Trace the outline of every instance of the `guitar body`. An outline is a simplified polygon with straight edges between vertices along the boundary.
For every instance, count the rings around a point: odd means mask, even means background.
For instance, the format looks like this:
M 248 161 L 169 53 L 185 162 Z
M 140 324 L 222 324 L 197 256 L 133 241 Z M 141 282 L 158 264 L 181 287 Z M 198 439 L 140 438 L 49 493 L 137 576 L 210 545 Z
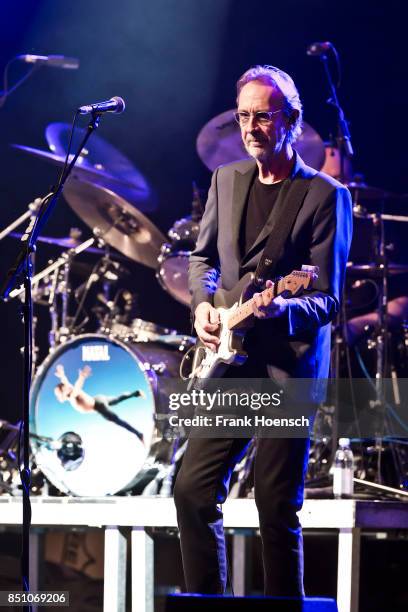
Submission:
M 260 289 L 253 282 L 254 277 L 253 273 L 247 273 L 232 290 L 218 289 L 214 296 L 214 306 L 218 311 L 220 323 L 218 333 L 220 342 L 215 352 L 207 348 L 199 341 L 196 346 L 190 378 L 192 382 L 210 378 L 221 377 L 229 365 L 240 365 L 246 361 L 247 355 L 243 348 L 243 341 L 246 333 L 254 321 L 252 305 L 252 295 Z M 318 269 L 310 266 L 302 266 L 302 271 L 295 271 L 263 291 L 269 301 L 282 294 L 290 296 L 299 294 L 302 289 L 308 288 L 317 276 Z
M 235 304 L 239 304 L 251 298 L 257 289 L 253 283 L 254 275 L 253 273 L 249 272 L 242 277 L 232 290 L 217 289 L 217 290 L 214 296 L 214 306 L 217 308 L 232 308 Z
M 236 329 L 232 330 L 228 329 L 228 321 L 245 299 L 251 298 L 255 290 L 252 273 L 247 273 L 231 291 L 218 289 L 214 296 L 214 307 L 218 310 L 220 322 L 219 333 L 220 343 L 215 353 L 205 348 L 202 343 L 198 341 L 193 364 L 193 372 L 199 368 L 200 372 L 199 378 L 220 378 L 230 365 L 241 365 L 247 360 L 247 354 L 242 347 L 246 331 L 253 325 L 253 320 L 247 321 Z

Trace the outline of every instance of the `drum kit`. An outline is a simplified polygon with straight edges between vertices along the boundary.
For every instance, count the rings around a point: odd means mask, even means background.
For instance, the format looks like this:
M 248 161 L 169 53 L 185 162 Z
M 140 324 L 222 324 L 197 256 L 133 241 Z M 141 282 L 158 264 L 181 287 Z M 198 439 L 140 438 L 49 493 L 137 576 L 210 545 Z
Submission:
M 52 486 L 55 494 L 103 496 L 113 494 L 170 494 L 173 475 L 185 447 L 185 438 L 174 440 L 156 418 L 158 398 L 157 385 L 159 377 L 178 377 L 183 356 L 196 343 L 194 338 L 134 316 L 134 294 L 120 285 L 127 272 L 125 262 L 135 262 L 153 270 L 160 285 L 176 301 L 188 307 L 190 302 L 187 280 L 188 258 L 196 243 L 203 209 L 198 188 L 194 185 L 192 215 L 175 221 L 166 238 L 147 216 L 153 209 L 148 183 L 130 161 L 114 147 L 95 134 L 87 149 L 83 152 L 66 184 L 63 194 L 70 207 L 91 230 L 92 236 L 81 243 L 81 231 L 74 229 L 65 238 L 41 236 L 38 241 L 62 249 L 64 253 L 32 277 L 33 303 L 46 306 L 50 316 L 48 356 L 36 368 L 32 383 L 30 427 L 33 459 L 46 480 L 37 488 L 40 495 Z M 368 279 L 377 286 L 376 296 L 379 304 L 387 303 L 387 277 L 408 272 L 408 266 L 388 261 L 385 240 L 384 221 L 407 222 L 408 218 L 368 211 L 366 207 L 373 203 L 382 205 L 396 195 L 366 185 L 359 177 L 347 183 L 353 197 L 355 218 L 371 224 L 375 254 L 366 261 L 351 259 L 347 268 L 348 280 L 356 285 Z M 199 133 L 196 144 L 198 155 L 208 169 L 247 157 L 233 113 L 230 109 L 210 120 Z M 336 146 L 326 145 L 313 128 L 304 122 L 302 133 L 294 145 L 306 163 L 319 170 L 323 168 L 333 176 L 340 172 Z M 63 123 L 50 123 L 45 132 L 49 151 L 13 144 L 18 151 L 59 166 L 64 165 L 71 127 Z M 2 462 L 18 436 L 15 427 L 9 424 L 7 442 L 0 440 L 0 488 L 17 495 L 12 475 L 17 465 L 7 467 L 9 477 L 2 476 Z M 97 260 L 84 282 L 74 287 L 71 274 L 80 253 L 95 255 Z M 90 332 L 83 314 L 83 304 L 91 296 L 96 301 L 97 329 Z M 21 237 L 14 230 L 34 213 L 38 204 L 36 200 L 23 215 L 0 234 L 0 239 L 7 235 Z M 374 344 L 379 349 L 379 335 L 386 333 L 386 309 L 382 306 Z M 25 290 L 21 286 L 10 293 L 10 299 L 21 299 Z M 74 138 L 79 142 L 83 136 L 79 129 Z M 112 438 L 120 452 L 113 450 Z M 404 345 L 408 351 L 408 333 Z M 342 334 L 341 342 L 348 343 Z

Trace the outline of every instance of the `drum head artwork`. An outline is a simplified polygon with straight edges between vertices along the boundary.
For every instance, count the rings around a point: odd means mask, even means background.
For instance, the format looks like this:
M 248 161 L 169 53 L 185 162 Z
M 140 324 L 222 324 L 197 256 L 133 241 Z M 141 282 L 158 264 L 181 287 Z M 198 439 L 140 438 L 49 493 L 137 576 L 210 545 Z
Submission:
M 56 349 L 45 361 L 39 369 L 33 384 L 30 409 L 31 431 L 41 438 L 33 441 L 36 462 L 50 481 L 63 492 L 81 496 L 100 496 L 116 493 L 129 487 L 146 459 L 154 429 L 155 379 L 137 351 L 99 334 L 80 336 Z

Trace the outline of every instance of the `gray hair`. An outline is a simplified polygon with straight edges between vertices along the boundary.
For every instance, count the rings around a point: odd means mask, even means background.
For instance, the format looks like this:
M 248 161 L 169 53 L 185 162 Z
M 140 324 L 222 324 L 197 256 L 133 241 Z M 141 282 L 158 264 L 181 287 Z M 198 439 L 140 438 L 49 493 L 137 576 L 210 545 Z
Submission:
M 283 94 L 285 101 L 283 110 L 285 114 L 291 121 L 290 127 L 288 133 L 288 142 L 292 143 L 300 136 L 302 129 L 302 120 L 303 116 L 302 105 L 298 91 L 292 78 L 285 72 L 271 65 L 258 65 L 251 68 L 244 73 L 237 82 L 237 105 L 241 89 L 248 83 L 252 81 L 259 81 L 276 88 Z M 297 117 L 293 112 L 294 110 L 298 111 Z

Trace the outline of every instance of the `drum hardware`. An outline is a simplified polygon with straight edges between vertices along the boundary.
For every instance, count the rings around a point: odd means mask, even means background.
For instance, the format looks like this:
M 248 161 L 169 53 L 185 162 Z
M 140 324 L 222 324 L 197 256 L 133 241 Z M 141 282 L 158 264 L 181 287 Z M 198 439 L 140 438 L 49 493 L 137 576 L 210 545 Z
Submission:
M 21 421 L 14 424 L 4 420 L 0 420 L 0 495 L 5 492 L 13 496 L 21 496 L 22 492 L 19 471 L 19 462 L 18 458 L 19 450 L 19 440 L 21 428 Z M 32 475 L 30 492 L 34 495 L 42 494 L 44 485 L 44 478 L 38 467 L 34 464 L 32 470 Z M 37 440 L 49 445 L 52 439 L 45 439 L 30 432 L 30 440 Z M 33 461 L 31 455 L 31 462 Z
M 53 349 L 72 335 L 75 321 L 68 316 L 68 308 L 71 291 L 69 276 L 73 259 L 79 254 L 89 249 L 95 242 L 95 238 L 91 238 L 62 254 L 56 261 L 52 262 L 42 271 L 31 278 L 33 303 L 42 304 L 48 307 L 51 323 L 48 339 L 50 348 Z M 15 298 L 24 299 L 24 290 L 22 286 L 10 292 L 9 298 Z M 33 340 L 33 371 L 34 373 L 38 352 L 38 348 Z M 33 318 L 33 339 L 35 338 L 35 328 L 36 318 Z M 103 251 L 98 247 L 98 253 Z
M 188 345 L 193 340 L 191 337 L 180 334 L 177 330 L 164 327 L 152 322 L 137 318 L 131 321 L 130 325 L 125 325 L 120 323 L 114 322 L 108 332 L 114 337 L 125 342 L 145 343 L 152 342 L 158 342 L 172 346 L 177 348 L 181 345 Z
M 84 310 L 84 306 L 92 288 L 98 284 L 101 284 L 102 291 L 97 294 L 96 298 L 103 306 L 102 312 L 98 306 L 94 306 L 92 310 L 96 315 L 100 322 L 99 327 L 108 327 L 110 319 L 117 312 L 115 302 L 111 300 L 112 289 L 116 284 L 120 278 L 129 273 L 121 264 L 112 260 L 110 254 L 108 246 L 105 246 L 105 256 L 96 262 L 86 282 L 77 287 L 75 291 L 75 297 L 78 301 L 78 305 L 75 313 L 70 322 L 70 329 L 72 334 L 80 333 L 85 322 L 77 323 L 81 314 Z M 89 317 L 85 317 L 86 323 Z
M 28 205 L 28 209 L 19 217 L 10 224 L 5 229 L 0 232 L 0 241 L 5 237 L 9 235 L 13 235 L 12 233 L 14 229 L 15 229 L 23 223 L 28 219 L 33 219 L 33 217 L 38 210 L 42 202 L 42 198 L 37 198 Z M 21 238 L 22 234 L 18 236 Z
M 308 48 L 308 55 L 318 57 L 322 64 L 329 89 L 330 94 L 326 101 L 330 106 L 334 107 L 336 114 L 336 140 L 339 154 L 338 156 L 339 180 L 344 184 L 346 177 L 346 159 L 351 166 L 351 159 L 354 154 L 348 123 L 338 97 L 337 91 L 340 85 L 341 78 L 340 59 L 337 51 L 332 43 L 328 43 L 328 49 L 333 55 L 336 62 L 337 72 L 337 81 L 336 83 L 330 69 L 330 65 L 328 59 L 328 55 L 325 51 L 320 53 L 312 53 Z M 333 463 L 337 445 L 338 433 L 338 414 L 340 403 L 340 366 L 341 350 L 343 346 L 347 346 L 344 342 L 344 338 L 343 329 L 345 325 L 345 293 L 343 290 L 343 305 L 336 317 L 334 324 L 334 333 L 330 367 L 331 371 L 331 375 L 335 381 L 334 397 L 332 406 L 333 410 L 330 461 L 330 465 Z
M 68 320 L 68 301 L 70 294 L 69 274 L 71 261 L 69 253 L 64 264 L 53 272 L 51 285 L 48 299 L 51 322 L 51 329 L 49 333 L 49 344 L 51 349 L 61 342 L 66 340 L 69 335 Z M 58 319 L 58 308 L 57 301 L 60 297 L 61 308 L 60 306 L 60 322 Z
M 110 334 L 115 321 L 119 319 L 123 319 L 122 311 L 118 303 L 119 298 L 125 293 L 131 293 L 121 289 L 117 291 L 113 300 L 109 299 L 106 285 L 105 283 L 104 289 L 104 293 L 97 293 L 96 298 L 100 304 L 100 306 L 95 306 L 93 309 L 100 323 L 99 328 L 99 332 L 102 333 Z M 124 328 L 127 325 L 122 324 Z
M 193 192 L 192 211 L 190 216 L 177 220 L 168 232 L 169 242 L 164 242 L 160 249 L 160 254 L 157 261 L 158 265 L 156 272 L 156 277 L 163 289 L 167 292 L 180 303 L 189 306 L 191 301 L 191 298 L 188 287 L 188 265 L 190 254 L 195 247 L 199 231 L 199 225 L 204 209 L 200 192 L 195 182 L 193 182 Z
M 214 171 L 218 166 L 239 160 L 250 159 L 248 154 L 243 145 L 239 126 L 234 118 L 235 108 L 224 112 L 210 120 L 199 132 L 196 143 L 196 149 L 199 157 L 209 170 Z M 303 121 L 301 134 L 292 145 L 307 164 L 318 170 L 322 168 L 325 158 L 325 149 L 324 144 L 318 133 L 307 123 Z
M 382 384 L 382 377 L 389 373 L 393 376 L 393 366 L 387 363 L 388 358 L 387 347 L 389 337 L 387 309 L 388 297 L 388 275 L 408 272 L 408 267 L 389 262 L 385 241 L 383 224 L 385 220 L 398 220 L 391 215 L 387 219 L 382 215 L 369 215 L 365 206 L 367 202 L 379 202 L 383 204 L 390 199 L 399 198 L 396 194 L 367 185 L 361 176 L 356 175 L 352 181 L 348 180 L 346 163 L 354 156 L 347 122 L 338 101 L 336 88 L 329 70 L 327 54 L 323 53 L 320 57 L 322 61 L 332 94 L 328 102 L 336 107 L 338 115 L 338 129 L 340 180 L 347 185 L 352 195 L 354 217 L 371 220 L 374 231 L 374 253 L 369 262 L 349 262 L 347 266 L 347 277 L 361 279 L 368 278 L 371 283 L 375 283 L 379 312 L 379 322 L 368 341 L 375 349 L 376 356 L 373 380 L 375 391 L 375 403 L 382 412 L 384 425 L 385 409 Z M 342 317 L 337 320 L 334 326 L 334 346 L 332 354 L 332 373 L 337 381 L 341 375 L 340 368 L 345 360 L 348 370 L 347 374 L 352 384 L 352 372 L 350 366 L 350 352 L 347 331 L 346 302 L 343 298 Z M 322 423 L 329 423 L 329 436 L 325 435 L 315 440 L 314 451 L 317 457 L 314 467 L 316 476 L 323 464 L 322 455 L 332 446 L 331 457 L 329 453 L 327 464 L 331 465 L 334 455 L 337 437 L 337 424 L 339 397 L 337 388 L 333 404 L 325 415 Z M 376 451 L 381 458 L 383 444 L 380 430 L 376 442 Z M 377 469 L 377 478 L 381 480 L 381 471 Z
M 377 432 L 372 449 L 364 447 L 360 436 L 360 455 L 365 466 L 373 453 L 376 457 L 376 464 L 371 458 L 369 479 L 381 484 L 384 477 L 382 467 L 382 456 L 387 452 L 392 461 L 393 480 L 397 488 L 391 489 L 396 497 L 400 492 L 399 485 L 406 480 L 406 464 L 398 440 L 390 439 L 388 422 L 390 410 L 401 403 L 398 378 L 403 374 L 401 368 L 407 356 L 399 358 L 396 352 L 395 343 L 397 336 L 398 317 L 401 317 L 404 310 L 403 306 L 389 313 L 388 279 L 394 275 L 408 272 L 408 265 L 392 263 L 388 259 L 388 251 L 393 251 L 393 245 L 386 245 L 384 221 L 399 220 L 390 215 L 365 213 L 365 217 L 371 221 L 373 230 L 374 257 L 372 262 L 365 264 L 356 264 L 349 262 L 347 266 L 347 275 L 356 278 L 369 277 L 362 281 L 357 281 L 353 285 L 370 282 L 376 285 L 377 313 L 371 313 L 357 317 L 359 330 L 366 320 L 365 332 L 353 338 L 353 349 L 362 372 L 362 376 L 371 380 L 371 387 L 374 393 L 374 399 L 367 400 L 367 405 L 373 412 L 372 422 L 376 423 Z M 348 364 L 350 363 L 350 339 L 347 332 L 354 319 L 349 319 L 346 327 L 346 317 L 344 317 L 344 328 L 339 330 L 339 334 L 335 340 L 346 354 Z M 392 399 L 385 398 L 384 377 L 390 377 L 392 384 Z M 361 346 L 369 353 L 372 369 L 364 363 L 364 357 L 361 351 Z M 352 386 L 352 371 L 348 365 L 348 374 Z M 333 440 L 336 426 L 334 421 L 333 426 Z M 379 193 L 373 192 L 372 199 Z M 402 318 L 398 323 L 402 325 Z
M 180 437 L 175 440 L 173 451 L 173 454 L 170 463 L 170 465 L 166 466 L 166 472 L 163 479 L 159 495 L 162 497 L 170 497 L 172 493 L 176 469 L 184 454 L 187 447 L 187 442 L 185 439 L 181 445 L 180 442 Z
M 352 176 L 352 168 L 351 159 L 347 158 L 341 159 L 340 151 L 333 137 L 329 142 L 325 142 L 325 160 L 321 171 L 338 180 L 350 181 Z M 343 168 L 341 167 L 343 162 Z
M 65 237 L 38 236 L 38 242 L 48 244 L 54 246 L 60 247 L 64 249 L 70 249 L 75 248 L 81 244 L 80 238 L 82 233 L 78 228 L 71 228 L 69 236 Z M 87 253 L 91 253 L 99 255 L 103 255 L 105 251 L 101 248 L 94 247 L 90 247 L 87 249 Z M 14 238 L 21 239 L 23 235 L 19 233 L 13 232 L 9 235 Z
M 348 261 L 346 267 L 346 273 L 349 277 L 354 278 L 352 277 L 360 278 L 365 276 L 374 279 L 383 277 L 385 269 L 385 264 L 381 262 L 375 263 L 359 264 L 355 264 L 351 261 Z M 386 267 L 386 271 L 387 275 L 393 275 L 408 273 L 408 265 L 389 262 Z
M 171 443 L 170 448 L 172 452 L 171 456 L 168 460 L 164 461 L 165 457 L 160 457 L 160 453 L 154 458 L 148 459 L 142 469 L 140 474 L 141 482 L 141 486 L 138 486 L 139 494 L 144 497 L 156 496 L 163 497 L 170 497 L 172 493 L 175 473 L 178 466 L 187 446 L 187 442 L 184 438 L 182 444 L 179 436 Z
M 38 321 L 37 317 L 33 315 L 32 320 L 32 341 L 31 345 L 32 363 L 32 378 L 33 378 L 38 361 L 40 350 L 39 346 L 36 343 L 36 333 Z M 24 357 L 24 346 L 20 346 L 20 353 L 23 359 Z
M 53 262 L 43 270 L 32 277 L 31 282 L 32 286 L 34 287 L 43 279 L 47 277 L 51 273 L 58 269 L 62 266 L 65 265 L 68 255 L 67 253 L 63 253 L 58 259 Z M 91 245 L 95 243 L 95 238 L 90 238 L 72 250 L 73 251 L 72 256 L 77 255 L 82 252 L 88 249 Z M 21 286 L 13 290 L 9 294 L 8 298 L 14 298 L 22 296 L 24 293 L 24 288 L 25 287 Z
M 11 494 L 11 495 L 18 494 L 18 486 L 21 485 L 19 477 L 18 446 L 18 439 L 20 432 L 20 423 L 14 425 L 4 420 L 0 420 L 0 495 L 4 492 Z

